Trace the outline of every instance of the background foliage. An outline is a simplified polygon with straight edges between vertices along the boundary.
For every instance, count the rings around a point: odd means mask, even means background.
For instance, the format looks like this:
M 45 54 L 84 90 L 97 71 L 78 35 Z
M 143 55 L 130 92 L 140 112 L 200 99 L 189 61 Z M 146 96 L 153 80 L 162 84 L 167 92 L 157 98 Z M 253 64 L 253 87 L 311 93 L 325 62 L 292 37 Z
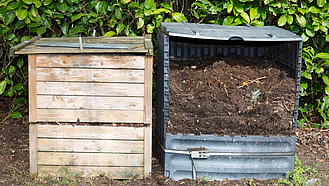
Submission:
M 301 118 L 299 122 L 300 126 L 312 125 L 314 127 L 329 127 L 329 75 L 328 71 L 329 61 L 329 37 L 328 33 L 329 23 L 329 4 L 324 0 L 306 0 L 302 1 L 294 0 L 178 0 L 112 0 L 102 1 L 79 0 L 0 0 L 0 65 L 2 70 L 0 74 L 0 95 L 5 99 L 15 100 L 14 104 L 10 107 L 11 117 L 20 117 L 20 113 L 16 111 L 26 98 L 27 74 L 26 59 L 8 56 L 9 48 L 36 35 L 48 37 L 92 36 L 92 35 L 109 37 L 117 35 L 137 36 L 147 33 L 155 33 L 161 22 L 183 21 L 199 23 L 210 23 L 224 25 L 242 25 L 249 24 L 253 26 L 277 26 L 291 31 L 302 36 L 304 41 L 303 54 L 303 62 L 301 90 Z

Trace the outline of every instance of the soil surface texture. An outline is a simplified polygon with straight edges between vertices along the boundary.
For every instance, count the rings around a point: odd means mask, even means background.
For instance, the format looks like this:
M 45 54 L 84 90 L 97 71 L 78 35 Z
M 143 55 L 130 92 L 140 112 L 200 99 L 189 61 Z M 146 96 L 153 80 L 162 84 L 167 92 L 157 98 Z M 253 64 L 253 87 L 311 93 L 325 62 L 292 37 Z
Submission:
M 296 135 L 292 129 L 293 121 L 293 114 L 295 103 L 295 79 L 290 77 L 290 73 L 284 69 L 279 67 L 273 60 L 240 56 L 235 55 L 227 57 L 211 57 L 195 58 L 192 60 L 180 60 L 170 61 L 169 88 L 170 89 L 169 118 L 167 133 L 178 134 L 176 133 L 201 135 L 202 134 L 227 135 L 233 136 L 238 135 L 244 136 L 249 135 L 272 136 L 287 136 Z

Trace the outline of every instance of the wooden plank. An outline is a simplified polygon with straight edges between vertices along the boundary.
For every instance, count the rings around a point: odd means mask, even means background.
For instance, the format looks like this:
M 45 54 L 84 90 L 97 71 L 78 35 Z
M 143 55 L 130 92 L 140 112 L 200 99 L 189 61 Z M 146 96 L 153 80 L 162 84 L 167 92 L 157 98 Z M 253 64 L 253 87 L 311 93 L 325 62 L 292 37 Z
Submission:
M 134 140 L 138 140 L 142 141 L 144 138 L 144 130 L 142 127 L 138 128 L 130 127 L 121 127 L 99 126 L 82 126 L 62 125 L 38 125 L 38 137 L 41 138 L 63 138 L 61 139 L 67 138 L 71 139 L 75 138 L 86 139 L 104 139 L 102 140 L 111 139 L 115 139 Z
M 94 83 L 72 82 L 37 82 L 37 93 L 40 95 L 65 95 L 88 96 L 129 96 L 144 97 L 144 84 L 110 83 Z
M 67 54 L 84 54 L 88 53 L 101 54 L 145 54 L 149 52 L 150 51 L 143 48 L 145 47 L 140 48 L 140 47 L 133 49 L 130 50 L 126 49 L 87 49 L 81 50 L 78 48 L 72 48 L 52 47 L 37 47 L 33 45 L 32 46 L 30 45 L 20 50 L 15 52 L 15 54 L 60 54 L 58 53 Z M 118 42 L 116 43 L 120 43 L 122 42 Z
M 77 166 L 72 166 L 68 167 L 62 166 L 46 166 L 40 165 L 38 166 L 39 172 L 39 176 L 42 177 L 52 176 L 59 177 L 65 177 L 65 175 L 72 175 L 72 174 L 84 177 L 85 176 L 101 176 L 99 175 L 105 176 L 111 179 L 142 179 L 143 177 L 143 167 L 99 167 Z
M 101 109 L 132 110 L 143 110 L 144 98 L 140 97 L 104 97 L 82 96 L 65 96 L 45 95 L 37 95 L 37 108 L 47 108 L 70 109 Z
M 117 36 L 115 37 L 82 37 L 82 41 L 84 42 L 91 43 L 111 43 L 117 41 L 128 43 L 134 43 L 136 42 L 143 43 L 144 37 L 139 36 L 135 37 L 123 37 Z M 60 37 L 55 38 L 47 37 L 43 37 L 36 43 L 47 42 L 65 42 L 70 43 L 75 42 L 79 42 L 79 38 L 78 37 L 74 37 L 58 38 Z
M 38 113 L 37 120 L 47 122 L 76 122 L 78 117 L 81 122 L 102 122 L 113 123 L 111 122 L 118 123 L 143 123 L 143 111 L 137 111 L 115 110 L 78 110 L 58 109 L 38 109 Z
M 38 172 L 38 168 L 37 166 L 38 162 L 37 151 L 37 125 L 31 124 L 29 126 L 29 146 L 30 164 L 30 173 L 31 177 L 33 177 L 37 176 Z
M 38 151 L 43 151 L 66 152 L 80 152 L 89 153 L 93 152 L 114 153 L 130 153 L 134 154 L 139 153 L 143 153 L 143 141 L 137 141 L 115 140 L 94 140 L 72 139 L 50 139 L 38 138 Z
M 152 148 L 152 127 L 150 126 L 146 126 L 148 127 L 144 127 L 144 178 L 149 177 L 151 173 L 152 167 Z
M 28 59 L 29 81 L 29 122 L 36 122 L 37 120 L 37 114 L 36 99 L 37 95 L 36 73 L 36 55 L 28 55 Z
M 145 48 L 148 52 L 147 51 L 146 55 L 153 56 L 153 49 L 152 40 L 152 36 L 151 34 L 147 34 L 146 36 L 145 34 L 145 40 L 144 42 Z
M 145 59 L 145 70 L 144 91 L 145 95 L 144 100 L 144 123 L 147 124 L 151 124 L 152 122 L 152 77 L 153 61 L 153 57 L 151 56 L 146 56 Z
M 37 68 L 37 81 L 69 81 L 92 82 L 114 82 L 137 83 L 144 83 L 144 70 L 134 70 L 104 69 L 89 69 L 67 68 Z
M 50 165 L 73 166 L 122 166 L 126 167 L 143 166 L 144 162 L 143 158 L 143 154 L 118 154 L 96 153 L 72 153 L 52 152 L 38 152 L 38 164 L 45 165 Z
M 117 56 L 105 54 L 97 54 L 91 55 L 83 54 L 79 55 L 61 54 L 40 54 L 37 58 L 37 67 L 73 67 L 78 68 L 76 67 L 83 68 L 121 68 L 126 69 L 124 68 L 144 69 L 144 56 Z
M 15 56 L 15 52 L 22 49 L 27 46 L 33 44 L 33 43 L 41 38 L 41 36 L 36 36 L 27 41 L 25 41 L 15 46 L 10 48 L 10 56 Z

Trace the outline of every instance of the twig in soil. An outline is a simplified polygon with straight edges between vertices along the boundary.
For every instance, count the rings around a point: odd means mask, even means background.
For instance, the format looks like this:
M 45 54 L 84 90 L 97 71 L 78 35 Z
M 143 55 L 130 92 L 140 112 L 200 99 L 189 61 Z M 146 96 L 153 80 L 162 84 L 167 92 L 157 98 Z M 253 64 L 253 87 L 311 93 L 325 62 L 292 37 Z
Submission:
M 264 77 L 260 77 L 253 80 L 249 82 L 244 82 L 243 85 L 242 85 L 237 88 L 243 88 L 241 87 L 247 86 L 252 83 L 253 83 L 262 79 L 265 79 L 266 77 L 265 75 Z
M 177 84 L 173 82 L 172 82 L 181 92 L 184 91 L 180 88 L 179 88 Z
M 274 85 L 267 91 L 269 92 L 276 86 L 280 85 L 281 83 L 282 85 L 283 80 L 281 80 L 280 83 Z
M 228 92 L 226 88 L 226 85 L 224 83 L 223 86 L 225 92 L 227 96 L 228 97 L 229 97 Z

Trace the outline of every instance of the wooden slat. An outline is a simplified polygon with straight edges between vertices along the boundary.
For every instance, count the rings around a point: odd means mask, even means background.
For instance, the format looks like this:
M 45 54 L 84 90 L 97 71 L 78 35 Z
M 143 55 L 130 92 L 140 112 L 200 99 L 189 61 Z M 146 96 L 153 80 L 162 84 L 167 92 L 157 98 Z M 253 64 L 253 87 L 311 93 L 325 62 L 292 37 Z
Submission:
M 142 179 L 143 177 L 143 167 L 99 167 L 77 166 L 64 167 L 60 166 L 46 166 L 40 165 L 38 166 L 39 172 L 39 176 L 43 176 L 44 177 L 48 176 L 65 177 L 68 173 L 69 172 L 71 174 L 75 174 L 81 176 L 98 176 L 102 175 L 110 178 L 111 179 Z
M 38 172 L 38 168 L 37 166 L 38 162 L 37 151 L 37 125 L 31 124 L 30 123 L 29 130 L 29 143 L 30 167 L 30 173 L 32 177 L 33 177 L 37 176 Z
M 55 152 L 38 152 L 38 164 L 46 165 L 50 165 L 73 166 L 125 166 L 123 167 L 132 166 L 130 167 L 137 166 L 143 166 L 144 162 L 143 158 L 143 154 L 118 154 L 96 153 L 65 153 L 59 152 L 61 153 Z
M 72 125 L 38 125 L 38 137 L 41 138 L 63 138 L 61 139 L 67 138 L 71 139 L 75 138 L 94 139 L 104 139 L 102 140 L 111 139 L 115 139 L 134 140 L 138 140 L 142 141 L 144 138 L 144 128 L 122 127 L 117 127 L 95 126 L 77 126 L 73 127 Z
M 37 81 L 81 81 L 86 82 L 84 81 L 101 82 L 116 82 L 139 83 L 144 83 L 144 70 L 123 70 L 115 69 L 117 70 L 109 69 L 87 69 L 67 68 L 37 68 Z
M 151 56 L 146 56 L 145 59 L 145 68 L 144 93 L 145 97 L 144 98 L 144 123 L 147 124 L 151 124 L 152 120 L 152 77 L 153 61 L 153 57 Z
M 36 98 L 37 94 L 36 76 L 36 55 L 28 55 L 28 59 L 29 81 L 29 122 L 36 122 L 37 120 Z
M 143 141 L 133 141 L 111 140 L 97 140 L 63 139 L 48 139 L 38 138 L 38 151 L 43 151 L 66 152 L 85 152 L 83 153 L 92 152 L 115 153 L 132 153 L 134 154 L 139 153 L 143 153 L 143 145 L 144 147 Z
M 147 127 L 144 127 L 144 178 L 148 177 L 148 175 L 149 177 L 152 169 L 152 150 L 152 127 L 150 126 Z
M 143 111 L 139 111 L 105 110 L 77 110 L 55 109 L 39 109 L 37 110 L 38 114 L 37 119 L 38 121 L 53 122 L 76 122 L 78 117 L 80 121 L 81 122 L 103 122 L 126 123 L 143 123 Z
M 82 37 L 82 41 L 84 42 L 93 43 L 107 43 L 120 42 L 129 44 L 139 42 L 137 43 L 142 43 L 144 39 L 144 37 L 136 36 L 138 37 L 123 37 L 117 36 L 119 37 Z M 58 38 L 43 37 L 36 43 L 40 43 L 57 42 L 65 42 L 70 43 L 75 42 L 79 42 L 79 38 L 78 37 L 74 37 Z
M 125 49 L 95 49 L 81 50 L 78 48 L 66 48 L 58 47 L 58 49 L 54 50 L 53 48 L 49 47 L 40 47 L 32 46 L 28 46 L 14 53 L 17 54 L 46 54 L 44 53 L 51 54 L 65 53 L 70 54 L 83 54 L 87 53 L 108 54 L 110 53 L 115 54 L 145 54 L 149 52 L 150 51 L 143 49 L 145 48 L 137 48 L 129 50 Z
M 73 67 L 78 68 L 76 67 L 83 68 L 125 68 L 144 69 L 144 63 L 143 56 L 117 56 L 105 54 L 97 54 L 91 55 L 83 54 L 79 55 L 61 54 L 38 54 L 37 57 L 37 67 Z M 100 49 L 95 49 L 98 50 Z
M 41 38 L 41 36 L 36 36 L 27 41 L 25 41 L 11 48 L 10 49 L 10 56 L 15 56 L 15 52 L 22 49 L 23 48 L 29 45 L 33 44 L 33 43 Z
M 37 109 L 42 108 L 75 109 L 106 109 L 129 110 L 143 110 L 143 102 L 144 98 L 140 97 L 104 97 L 82 96 L 63 96 L 43 95 L 37 95 Z
M 37 93 L 41 95 L 62 95 L 91 96 L 135 96 L 144 97 L 144 84 L 110 83 L 93 83 L 71 82 L 37 82 Z

